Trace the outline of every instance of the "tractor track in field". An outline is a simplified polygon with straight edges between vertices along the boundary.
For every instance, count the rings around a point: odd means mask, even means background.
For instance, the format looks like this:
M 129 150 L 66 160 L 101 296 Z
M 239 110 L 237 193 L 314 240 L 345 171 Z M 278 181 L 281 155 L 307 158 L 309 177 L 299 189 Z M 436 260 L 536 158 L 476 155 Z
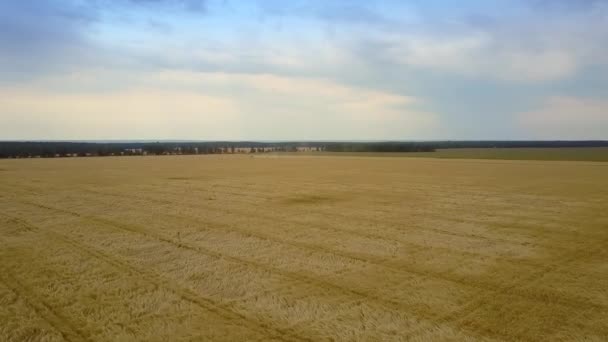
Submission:
M 401 194 L 409 195 L 416 194 L 421 194 L 419 199 L 435 201 L 440 200 L 442 212 L 461 214 L 461 207 L 453 208 L 453 205 L 462 206 L 462 201 L 445 201 L 456 192 L 461 195 L 470 195 L 468 200 L 475 204 L 484 200 L 483 206 L 490 211 L 504 210 L 504 204 L 487 203 L 487 199 L 497 198 L 498 192 L 494 191 L 487 191 L 471 190 L 469 186 L 451 186 L 452 189 L 446 190 L 449 186 L 426 184 L 422 186 L 411 186 L 399 189 L 392 187 L 390 193 L 383 193 L 383 199 L 390 195 L 399 199 Z M 268 201 L 280 199 L 284 197 L 281 193 L 272 191 L 260 192 L 259 188 L 226 184 L 212 185 L 205 188 L 180 187 L 186 191 L 194 191 L 202 193 L 214 192 L 248 198 L 252 198 L 256 201 Z M 530 201 L 540 208 L 534 208 L 544 214 L 543 221 L 561 224 L 565 220 L 552 217 L 560 211 L 546 208 L 554 208 L 556 204 L 562 202 L 564 198 L 545 198 L 543 205 L 539 206 L 539 200 L 538 196 L 519 194 L 508 201 L 510 209 L 526 212 L 530 212 L 530 204 L 520 203 L 522 199 Z M 356 188 L 338 183 L 302 183 L 298 185 L 303 188 L 312 187 L 326 186 L 334 187 L 338 186 L 343 188 L 340 193 L 344 192 L 350 196 L 357 195 L 369 195 L 369 191 L 378 191 L 372 187 L 363 190 L 360 185 Z M 518 219 L 527 217 L 519 214 L 501 212 L 500 216 L 504 218 Z M 217 191 L 218 187 L 225 189 L 232 189 L 237 191 Z M 143 187 L 158 189 L 156 185 L 148 185 Z M 584 208 L 589 209 L 589 204 L 585 203 Z M 431 192 L 435 196 L 428 196 Z M 285 182 L 285 186 L 290 184 Z M 252 194 L 252 190 L 257 192 Z
M 236 319 L 247 323 L 248 328 L 270 337 L 285 341 L 312 341 L 306 338 L 296 335 L 293 332 L 271 326 L 266 323 L 259 322 L 223 306 L 219 303 L 207 298 L 202 298 L 190 290 L 179 287 L 151 272 L 147 272 L 136 268 L 105 253 L 83 244 L 54 231 L 47 229 L 43 230 L 36 226 L 21 219 L 6 215 L 3 215 L 14 221 L 29 228 L 32 231 L 48 235 L 55 239 L 71 246 L 85 254 L 103 261 L 125 273 L 139 275 L 149 283 L 157 288 L 162 287 L 172 292 L 183 300 L 191 303 L 203 309 L 213 313 L 225 319 L 234 321 Z
M 447 282 L 475 289 L 491 292 L 504 289 L 512 295 L 543 303 L 550 302 L 573 308 L 578 308 L 584 305 L 599 310 L 608 310 L 607 307 L 582 298 L 567 298 L 546 293 L 534 293 L 518 291 L 502 284 L 479 282 L 472 282 L 467 278 L 456 276 L 443 272 L 432 272 L 420 270 L 410 266 L 390 264 L 390 260 L 383 258 L 376 259 L 347 252 L 339 251 L 312 244 L 282 239 L 275 236 L 216 222 L 210 224 L 199 219 L 182 215 L 164 214 L 162 215 L 176 219 L 189 221 L 203 227 L 202 230 L 226 230 L 238 233 L 244 236 L 253 237 L 267 241 L 291 246 L 297 248 L 336 256 L 384 268 L 388 271 L 415 275 L 427 279 L 433 279 Z M 544 269 L 547 265 L 530 264 L 536 268 Z M 413 244 L 412 248 L 425 249 L 425 246 Z M 428 247 L 439 252 L 444 252 L 444 248 Z M 71 214 L 76 212 L 47 207 Z M 91 219 L 109 221 L 102 218 L 94 217 L 87 217 Z M 183 245 L 183 243 L 170 238 L 164 238 Z M 31 202 L 30 205 L 38 206 L 38 204 Z M 476 253 L 472 257 L 480 257 Z M 110 224 L 116 223 L 110 220 Z M 212 229 L 212 225 L 217 226 Z
M 25 304 L 33 310 L 39 317 L 45 321 L 55 330 L 61 335 L 63 339 L 70 342 L 83 341 L 92 341 L 84 335 L 78 328 L 41 298 L 36 295 L 34 291 L 26 286 L 13 276 L 8 270 L 4 269 L 0 274 L 0 281 L 17 296 L 23 300 Z
M 249 266 L 282 276 L 293 281 L 326 290 L 334 291 L 338 294 L 346 294 L 359 300 L 374 302 L 382 306 L 387 309 L 397 311 L 408 310 L 430 323 L 438 316 L 433 312 L 429 311 L 425 305 L 414 305 L 411 303 L 404 303 L 394 300 L 384 298 L 380 296 L 349 288 L 327 281 L 275 268 L 261 263 L 232 256 L 213 251 L 208 249 L 183 243 L 157 234 L 127 225 L 96 217 L 89 217 L 69 210 L 54 208 L 48 206 L 30 202 L 22 202 L 36 207 L 81 218 L 88 219 L 113 228 L 141 235 L 147 238 L 170 244 L 178 248 L 182 248 L 193 251 L 200 254 L 218 259 L 225 259 L 240 264 Z
M 283 217 L 278 217 L 247 210 L 229 209 L 225 209 L 220 206 L 196 206 L 186 205 L 187 208 L 196 210 L 203 208 L 210 211 L 219 212 L 226 214 L 233 214 L 238 213 L 243 215 L 254 216 L 258 219 L 264 220 L 269 223 L 275 223 L 278 221 L 297 226 L 310 227 L 321 230 L 331 231 L 361 238 L 381 241 L 391 243 L 398 243 L 413 250 L 426 250 L 433 249 L 440 253 L 452 253 L 455 251 L 446 247 L 424 245 L 408 241 L 401 238 L 393 237 L 387 237 L 379 234 L 362 232 L 357 230 L 338 228 L 333 226 L 299 221 Z M 461 238 L 482 240 L 489 243 L 502 242 L 518 246 L 535 246 L 534 243 L 527 244 L 510 241 L 493 240 L 492 238 L 484 237 L 474 234 L 463 234 L 451 232 L 445 230 L 432 228 L 419 228 L 423 231 L 431 231 L 442 234 L 449 235 Z M 145 202 L 161 203 L 170 206 L 183 206 L 182 204 L 166 200 L 160 200 L 153 198 L 146 198 L 139 196 L 121 195 L 89 190 L 83 190 L 98 195 L 117 197 L 126 197 Z M 226 224 L 216 222 L 215 224 L 220 226 L 224 229 L 238 232 L 242 232 L 251 236 L 255 236 L 259 232 L 254 232 Z M 459 254 L 477 258 L 499 259 L 496 257 L 464 250 L 457 250 L 458 255 Z M 201 224 L 209 225 L 209 222 L 202 222 L 199 218 L 191 216 L 177 216 L 165 213 L 164 215 L 168 217 L 172 217 L 184 220 L 198 220 Z M 518 265 L 523 263 L 533 267 L 541 265 L 523 260 L 512 260 L 504 258 L 500 260 Z M 418 230 L 418 226 L 408 227 L 408 230 Z M 546 246 L 538 245 L 537 247 L 546 248 Z
M 469 302 L 460 308 L 441 316 L 435 323 L 454 324 L 458 325 L 462 329 L 470 329 L 471 327 L 457 323 L 462 321 L 485 305 L 489 304 L 492 297 L 498 295 L 511 295 L 512 290 L 522 285 L 527 285 L 532 284 L 540 279 L 545 275 L 554 271 L 565 265 L 590 256 L 602 251 L 608 242 L 608 239 L 596 244 L 593 248 L 585 250 L 574 255 L 570 255 L 547 266 L 540 271 L 522 279 L 520 279 L 509 284 L 506 287 L 497 289 L 494 294 L 480 297 Z M 425 332 L 423 328 L 412 331 L 405 335 L 406 339 L 410 340 Z M 600 336 L 606 334 L 606 331 L 596 329 L 589 327 L 586 328 L 596 333 Z M 536 341 L 535 339 L 526 338 L 525 336 L 515 336 L 521 340 Z M 485 327 L 484 332 L 491 334 L 495 332 Z
M 556 246 L 548 246 L 544 244 L 520 242 L 502 238 L 495 238 L 473 233 L 461 233 L 439 228 L 421 226 L 408 224 L 408 231 L 413 229 L 466 238 L 479 239 L 516 245 L 533 246 L 537 244 L 541 247 L 546 248 L 561 248 Z M 443 222 L 447 222 L 459 224 L 464 222 L 478 224 L 482 226 L 491 225 L 501 229 L 516 230 L 522 232 L 527 232 L 530 227 L 529 223 L 522 227 L 511 224 L 505 224 L 499 221 L 489 221 L 470 218 L 463 219 L 458 217 L 451 217 L 443 215 L 435 219 Z M 94 190 L 85 188 L 80 190 L 98 195 L 145 200 L 161 204 L 170 205 L 176 203 L 166 200 L 152 197 L 140 196 L 124 193 L 119 194 L 106 191 Z M 253 202 L 240 199 L 237 202 L 251 205 L 259 202 L 260 200 L 265 201 L 277 200 L 278 197 L 268 197 L 268 195 L 257 196 L 237 191 L 218 191 L 217 188 L 212 188 L 212 193 L 226 194 L 237 197 L 255 197 L 257 202 Z M 567 238 L 581 237 L 581 233 L 576 231 L 547 231 L 545 230 L 541 232 L 541 236 L 553 236 L 557 235 Z M 356 216 L 357 221 L 366 221 L 371 224 L 386 223 L 400 226 L 404 223 L 402 222 L 384 218 L 382 220 L 363 216 Z M 436 210 L 429 210 L 426 212 L 416 212 L 413 217 L 423 217 L 426 219 L 431 218 L 436 216 Z M 521 219 L 529 219 L 528 216 L 501 213 L 500 218 Z M 552 221 L 551 222 L 563 224 L 564 220 L 556 220 L 551 217 L 545 217 L 542 222 Z M 352 215 L 347 216 L 333 210 L 330 215 L 352 219 Z M 160 194 L 166 194 L 174 196 L 179 196 L 180 194 L 168 191 L 164 191 Z M 236 186 L 222 185 L 223 188 L 245 189 Z M 205 192 L 202 189 L 196 188 L 187 191 Z M 314 208 L 324 214 L 330 214 L 322 211 L 322 208 Z M 158 194 L 158 189 L 152 185 L 147 188 L 153 188 Z M 598 235 L 597 238 L 605 238 L 605 234 Z M 453 210 L 449 212 L 459 212 L 459 209 Z M 214 209 L 221 210 L 221 207 L 213 207 Z M 342 208 L 347 204 L 341 203 Z M 294 224 L 300 221 L 293 220 Z M 534 238 L 539 237 L 537 232 Z M 230 201 L 236 201 L 232 197 Z M 590 234 L 586 231 L 585 236 Z M 515 203 L 510 203 L 511 207 Z M 256 211 L 256 215 L 261 214 Z M 31 194 L 36 195 L 35 191 Z M 22 186 L 19 190 L 23 190 Z
M 178 248 L 182 248 L 218 259 L 226 259 L 236 263 L 258 268 L 271 273 L 275 273 L 298 282 L 328 290 L 330 289 L 339 293 L 345 293 L 357 298 L 378 303 L 388 309 L 397 311 L 404 310 L 409 310 L 419 317 L 434 323 L 438 321 L 450 324 L 457 319 L 473 313 L 489 299 L 499 294 L 508 294 L 545 303 L 539 298 L 527 296 L 514 291 L 523 281 L 517 281 L 499 288 L 487 289 L 490 293 L 480 298 L 471 299 L 460 308 L 447 314 L 441 315 L 431 312 L 423 305 L 415 306 L 410 303 L 406 304 L 398 301 L 335 284 L 331 282 L 279 269 L 262 263 L 224 254 L 199 246 L 194 246 L 139 227 L 116 222 L 107 219 L 85 215 L 69 210 L 56 208 L 31 202 L 22 201 L 22 203 L 48 210 L 73 216 L 99 223 L 113 228 L 138 234 L 151 239 L 170 244 Z M 478 331 L 462 325 L 462 329 L 481 336 L 504 339 L 509 337 L 503 333 L 495 331 Z M 557 304 L 578 308 L 582 305 L 588 305 L 589 303 L 572 302 L 568 300 L 556 300 Z M 552 265 L 543 268 L 541 272 L 534 273 L 530 278 L 534 280 L 553 270 L 558 265 Z M 595 304 L 595 309 L 602 310 L 606 308 Z M 417 336 L 425 330 L 413 333 L 412 338 Z M 422 272 L 421 276 L 429 277 Z M 531 281 L 525 277 L 524 281 Z
M 395 231 L 405 232 L 415 230 L 435 233 L 457 237 L 471 239 L 487 241 L 493 243 L 498 242 L 518 246 L 536 246 L 544 248 L 567 250 L 563 247 L 551 246 L 536 242 L 520 242 L 498 237 L 490 237 L 474 233 L 456 232 L 450 230 L 438 228 L 422 226 L 418 224 L 412 224 L 408 223 L 405 230 L 401 229 Z M 367 222 L 373 225 L 384 224 L 389 224 L 403 228 L 403 222 L 393 220 L 369 218 L 369 217 L 346 215 L 336 211 L 326 212 L 321 208 L 314 208 L 320 214 L 329 215 L 346 219 L 354 219 Z M 83 191 L 98 195 L 122 198 L 129 198 L 139 200 L 152 202 L 164 205 L 174 205 L 178 203 L 169 200 L 146 196 L 140 196 L 122 193 L 118 194 L 105 191 L 87 189 L 83 189 Z M 435 219 L 450 223 L 473 223 L 483 225 L 491 224 L 503 228 L 523 230 L 528 228 L 515 227 L 495 222 L 487 222 L 482 220 L 451 218 L 443 215 Z M 276 221 L 277 217 L 272 215 L 263 214 L 258 211 L 254 212 L 249 210 L 240 210 L 232 208 L 228 210 L 218 205 L 209 205 L 208 202 L 206 208 L 229 213 L 240 212 L 244 214 L 254 214 L 260 218 Z M 303 224 L 312 225 L 321 229 L 338 229 L 326 224 L 313 224 L 309 222 L 303 222 L 285 217 L 280 217 L 281 220 L 294 224 Z M 364 237 L 371 237 L 383 240 L 389 239 L 381 235 L 343 229 L 342 231 L 350 233 L 354 235 L 360 234 Z M 559 235 L 565 238 L 572 238 L 576 236 L 580 236 L 581 233 L 571 233 L 556 231 L 544 232 L 543 235 Z M 422 213 L 415 214 L 426 219 L 437 216 L 435 210 L 429 210 L 428 212 Z M 232 202 L 237 202 L 250 205 L 255 205 L 256 203 L 231 198 Z M 180 206 L 184 206 L 195 209 L 201 209 L 200 205 L 195 207 L 191 205 L 183 203 L 179 203 Z M 177 193 L 164 191 L 159 195 L 165 195 L 180 196 Z M 607 236 L 598 234 L 597 238 L 603 238 Z M 309 215 L 312 214 L 309 212 L 301 212 Z M 528 217 L 516 216 L 523 219 Z

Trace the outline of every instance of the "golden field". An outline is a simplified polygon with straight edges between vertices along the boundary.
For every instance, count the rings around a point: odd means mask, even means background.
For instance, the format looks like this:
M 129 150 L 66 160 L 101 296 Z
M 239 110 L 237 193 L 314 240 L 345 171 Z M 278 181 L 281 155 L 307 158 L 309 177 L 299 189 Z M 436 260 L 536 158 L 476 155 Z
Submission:
M 608 163 L 592 162 L 527 161 L 362 157 L 268 156 L 211 155 L 193 156 L 0 160 L 0 341 L 179 341 L 218 340 L 241 341 L 398 340 L 427 341 L 606 341 L 608 337 Z

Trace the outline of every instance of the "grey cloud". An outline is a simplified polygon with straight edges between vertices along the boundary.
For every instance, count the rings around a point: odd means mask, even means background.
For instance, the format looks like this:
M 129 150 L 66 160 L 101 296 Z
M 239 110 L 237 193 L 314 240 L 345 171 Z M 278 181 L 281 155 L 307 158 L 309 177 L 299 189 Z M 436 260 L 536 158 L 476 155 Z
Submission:
M 46 69 L 53 69 L 75 63 L 89 51 L 86 35 L 86 28 L 97 19 L 97 13 L 88 7 L 53 1 L 42 2 L 16 1 L 0 2 L 0 72 L 5 76 L 4 81 L 13 78 L 26 78 Z
M 53 0 L 47 1 L 0 1 L 0 76 L 0 83 L 8 83 L 24 81 L 51 73 L 68 72 L 83 66 L 96 67 L 110 66 L 120 64 L 135 66 L 138 52 L 120 51 L 111 51 L 112 47 L 104 47 L 95 40 L 96 26 L 102 20 L 104 12 L 113 13 L 128 13 L 140 6 L 162 6 L 176 10 L 201 12 L 205 10 L 206 0 L 95 0 L 84 2 L 76 2 Z M 168 33 L 172 30 L 169 24 L 151 17 L 143 28 L 160 32 Z M 154 8 L 156 12 L 162 13 L 162 8 Z

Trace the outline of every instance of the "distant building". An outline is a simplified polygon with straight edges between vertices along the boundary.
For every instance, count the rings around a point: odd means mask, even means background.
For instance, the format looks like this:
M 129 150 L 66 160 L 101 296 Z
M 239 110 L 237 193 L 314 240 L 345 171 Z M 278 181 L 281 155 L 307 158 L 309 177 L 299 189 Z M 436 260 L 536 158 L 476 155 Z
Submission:
M 143 152 L 144 152 L 142 148 L 129 148 L 124 150 L 124 152 L 128 154 L 137 154 L 135 155 L 143 154 Z

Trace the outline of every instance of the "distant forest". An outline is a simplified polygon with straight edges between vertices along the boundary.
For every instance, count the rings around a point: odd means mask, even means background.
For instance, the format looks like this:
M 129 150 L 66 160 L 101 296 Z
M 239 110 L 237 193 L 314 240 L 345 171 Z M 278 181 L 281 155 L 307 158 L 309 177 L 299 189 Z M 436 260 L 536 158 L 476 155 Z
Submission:
M 89 142 L 0 142 L 0 158 L 44 158 L 67 157 L 106 156 L 154 155 L 209 154 L 256 153 L 281 152 L 317 151 L 340 152 L 432 152 L 438 149 L 461 148 L 548 148 L 571 147 L 608 147 L 608 141 L 443 141 L 409 142 L 258 142 L 236 141 L 234 142 L 109 142 L 105 143 Z

